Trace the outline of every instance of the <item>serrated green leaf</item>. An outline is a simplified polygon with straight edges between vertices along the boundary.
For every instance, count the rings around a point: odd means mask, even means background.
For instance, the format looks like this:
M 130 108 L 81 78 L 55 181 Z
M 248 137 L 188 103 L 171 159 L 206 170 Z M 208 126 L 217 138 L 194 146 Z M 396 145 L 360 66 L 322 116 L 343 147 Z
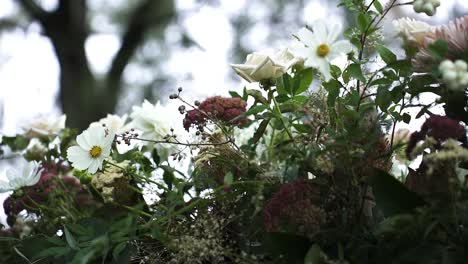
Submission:
M 380 86 L 377 91 L 376 99 L 376 103 L 383 112 L 387 112 L 388 108 L 392 102 L 392 95 L 391 93 L 386 86 Z
M 343 76 L 347 75 L 348 76 L 361 81 L 361 82 L 365 83 L 366 79 L 363 74 L 362 72 L 361 65 L 357 64 L 358 63 L 353 63 L 347 67 L 343 74 Z
M 376 49 L 382 59 L 385 63 L 390 64 L 396 61 L 397 57 L 394 53 L 387 48 L 382 45 L 378 45 L 377 44 Z
M 293 91 L 293 95 L 298 95 L 306 91 L 310 86 L 313 80 L 313 69 L 311 68 L 306 68 L 298 73 L 294 78 L 294 79 L 299 80 L 297 85 L 295 81 L 295 85 Z

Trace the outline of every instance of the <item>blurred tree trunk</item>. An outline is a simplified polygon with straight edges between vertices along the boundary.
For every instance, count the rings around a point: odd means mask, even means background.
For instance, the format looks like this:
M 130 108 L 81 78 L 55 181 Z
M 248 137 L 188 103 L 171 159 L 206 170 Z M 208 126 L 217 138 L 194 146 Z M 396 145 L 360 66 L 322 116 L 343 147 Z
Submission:
M 122 87 L 122 77 L 125 69 L 140 45 L 144 42 L 146 33 L 153 28 L 163 31 L 175 15 L 174 0 L 141 0 L 138 6 L 133 11 L 128 20 L 124 33 L 121 37 L 121 45 L 117 53 L 114 57 L 110 68 L 104 78 L 99 78 L 92 73 L 86 56 L 85 43 L 89 35 L 89 26 L 87 18 L 87 0 L 59 0 L 57 8 L 53 11 L 47 12 L 33 0 L 16 0 L 29 15 L 33 19 L 40 23 L 45 34 L 51 41 L 60 66 L 60 90 L 59 99 L 62 110 L 67 116 L 67 126 L 82 129 L 88 128 L 89 123 L 95 121 L 109 113 L 114 113 Z

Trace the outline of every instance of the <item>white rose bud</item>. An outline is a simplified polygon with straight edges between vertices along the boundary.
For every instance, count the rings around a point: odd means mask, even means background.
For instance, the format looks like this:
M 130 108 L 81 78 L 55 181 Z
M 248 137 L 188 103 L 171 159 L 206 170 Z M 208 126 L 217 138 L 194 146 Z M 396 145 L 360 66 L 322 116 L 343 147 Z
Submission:
M 230 64 L 237 74 L 249 82 L 258 82 L 264 80 L 277 78 L 284 74 L 288 69 L 297 64 L 301 63 L 302 60 L 296 57 L 286 49 L 279 52 L 272 56 L 260 53 L 253 53 L 248 55 L 244 64 Z

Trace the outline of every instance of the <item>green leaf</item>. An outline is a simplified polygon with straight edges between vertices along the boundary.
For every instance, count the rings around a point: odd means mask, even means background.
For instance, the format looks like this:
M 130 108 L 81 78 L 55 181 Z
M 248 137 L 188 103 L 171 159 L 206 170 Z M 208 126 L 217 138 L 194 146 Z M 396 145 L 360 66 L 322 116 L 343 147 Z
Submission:
M 377 45 L 376 49 L 382 59 L 385 63 L 390 64 L 396 61 L 397 58 L 395 54 L 391 51 L 382 45 Z
M 377 206 L 379 208 L 383 211 L 384 215 L 388 217 L 399 214 L 410 213 L 416 208 L 425 205 L 424 200 L 417 194 L 409 190 L 398 180 L 386 172 L 375 168 L 373 173 L 369 180 L 372 190 L 374 194 Z
M 232 184 L 234 180 L 232 172 L 228 172 L 224 177 L 224 184 L 225 186 L 229 186 L 232 185 Z
M 152 159 L 157 166 L 159 166 L 159 165 L 161 161 L 161 159 L 158 153 L 158 151 L 155 147 L 152 152 Z
M 321 259 L 320 256 L 322 252 L 320 248 L 317 244 L 314 244 L 308 251 L 304 260 L 304 264 L 320 264 L 323 263 L 319 260 Z
M 115 248 L 114 248 L 112 253 L 114 260 L 117 260 L 126 247 L 127 245 L 127 241 L 119 243 Z
M 10 147 L 12 151 L 20 151 L 26 149 L 27 146 L 29 145 L 30 139 L 29 139 L 22 135 L 16 135 L 18 136 L 10 137 L 6 136 L 2 136 L 2 144 L 4 144 Z
M 356 19 L 356 23 L 361 32 L 365 32 L 369 26 L 372 20 L 370 16 L 366 13 L 359 13 Z
M 430 44 L 429 44 L 428 48 L 430 52 L 435 58 L 440 60 L 444 58 L 448 50 L 448 45 L 446 41 L 439 39 L 434 42 Z
M 383 112 L 387 112 L 387 108 L 389 107 L 392 102 L 392 100 L 393 98 L 391 93 L 386 86 L 380 86 L 377 91 L 376 99 L 376 103 Z
M 70 247 L 71 248 L 75 250 L 79 250 L 80 249 L 77 242 L 66 226 L 64 226 L 64 231 L 65 237 L 67 242 Z
M 286 73 L 281 76 L 282 77 L 277 78 L 277 82 L 276 80 L 277 86 L 277 90 L 278 94 L 288 94 L 292 95 L 293 94 L 292 89 L 292 80 L 291 76 L 287 73 Z
M 349 77 L 355 78 L 355 79 L 359 80 L 364 83 L 366 80 L 362 72 L 361 65 L 357 64 L 358 63 L 353 63 L 347 67 L 342 76 L 350 76 L 346 78 L 349 79 Z M 346 77 L 342 77 L 344 78 Z
M 266 119 L 262 121 L 254 134 L 253 138 L 252 139 L 252 143 L 255 144 L 258 142 L 265 132 L 268 125 L 270 121 L 270 119 Z
M 171 190 L 173 185 L 174 179 L 175 181 L 175 176 L 172 168 L 168 167 L 164 166 L 166 167 L 163 167 L 164 171 L 163 176 L 163 180 L 166 184 L 167 185 L 169 190 Z
M 294 78 L 294 79 L 299 80 L 297 86 L 295 81 L 295 83 L 293 91 L 293 95 L 297 95 L 302 93 L 306 91 L 310 86 L 313 80 L 313 69 L 311 68 L 306 68 L 298 73 Z
M 340 88 L 344 86 L 338 81 L 333 79 L 328 82 L 324 83 L 323 84 L 324 87 L 328 92 L 327 102 L 328 106 L 333 107 L 337 98 L 338 97 L 340 92 Z
M 242 115 L 244 116 L 244 117 L 257 114 L 267 109 L 267 106 L 265 105 L 257 105 L 252 107 Z
M 373 4 L 377 11 L 381 14 L 382 14 L 384 9 L 383 8 L 382 4 L 377 0 L 374 0 Z
M 229 95 L 230 93 L 231 97 L 236 98 L 242 98 L 242 96 L 238 93 L 234 91 L 229 91 Z
M 259 90 L 249 89 L 250 90 L 246 90 L 246 93 L 255 99 L 255 101 L 259 102 L 263 104 L 268 104 L 268 101 L 262 94 Z
M 407 114 L 409 113 L 405 113 L 402 115 L 402 119 L 405 123 L 409 124 L 411 120 L 411 115 Z
M 341 70 L 338 66 L 331 64 L 330 67 L 330 71 L 333 78 L 338 79 L 341 75 L 342 74 Z
M 55 258 L 60 257 L 66 255 L 70 253 L 70 248 L 68 247 L 50 247 L 40 252 L 39 251 L 37 255 L 34 255 L 33 259 L 37 259 L 47 257 L 53 257 Z

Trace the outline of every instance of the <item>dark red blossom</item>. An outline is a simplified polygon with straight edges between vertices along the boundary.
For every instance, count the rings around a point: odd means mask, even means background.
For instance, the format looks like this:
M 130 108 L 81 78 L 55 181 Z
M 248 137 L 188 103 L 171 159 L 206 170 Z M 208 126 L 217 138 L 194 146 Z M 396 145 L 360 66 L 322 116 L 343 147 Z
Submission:
M 207 99 L 201 103 L 198 107 L 198 109 L 194 109 L 187 112 L 183 122 L 184 126 L 186 130 L 193 126 L 198 127 L 202 127 L 209 121 L 207 120 L 219 121 L 229 125 L 240 125 L 244 124 L 247 120 L 246 118 L 242 118 L 235 120 L 233 120 L 243 114 L 246 110 L 247 103 L 239 98 L 226 98 L 218 96 L 214 96 Z
M 408 158 L 419 141 L 424 140 L 428 136 L 433 138 L 440 142 L 444 141 L 450 138 L 461 141 L 466 141 L 466 136 L 465 127 L 457 121 L 450 118 L 446 116 L 433 115 L 426 120 L 422 126 L 420 131 L 413 133 L 410 138 L 406 151 Z
M 309 181 L 303 180 L 282 185 L 278 192 L 276 192 L 267 204 L 264 210 L 264 219 L 265 225 L 268 231 L 290 231 L 291 226 L 296 231 L 300 233 L 310 234 L 318 231 L 320 227 L 325 221 L 325 213 L 318 205 L 320 197 L 320 190 L 318 186 Z

